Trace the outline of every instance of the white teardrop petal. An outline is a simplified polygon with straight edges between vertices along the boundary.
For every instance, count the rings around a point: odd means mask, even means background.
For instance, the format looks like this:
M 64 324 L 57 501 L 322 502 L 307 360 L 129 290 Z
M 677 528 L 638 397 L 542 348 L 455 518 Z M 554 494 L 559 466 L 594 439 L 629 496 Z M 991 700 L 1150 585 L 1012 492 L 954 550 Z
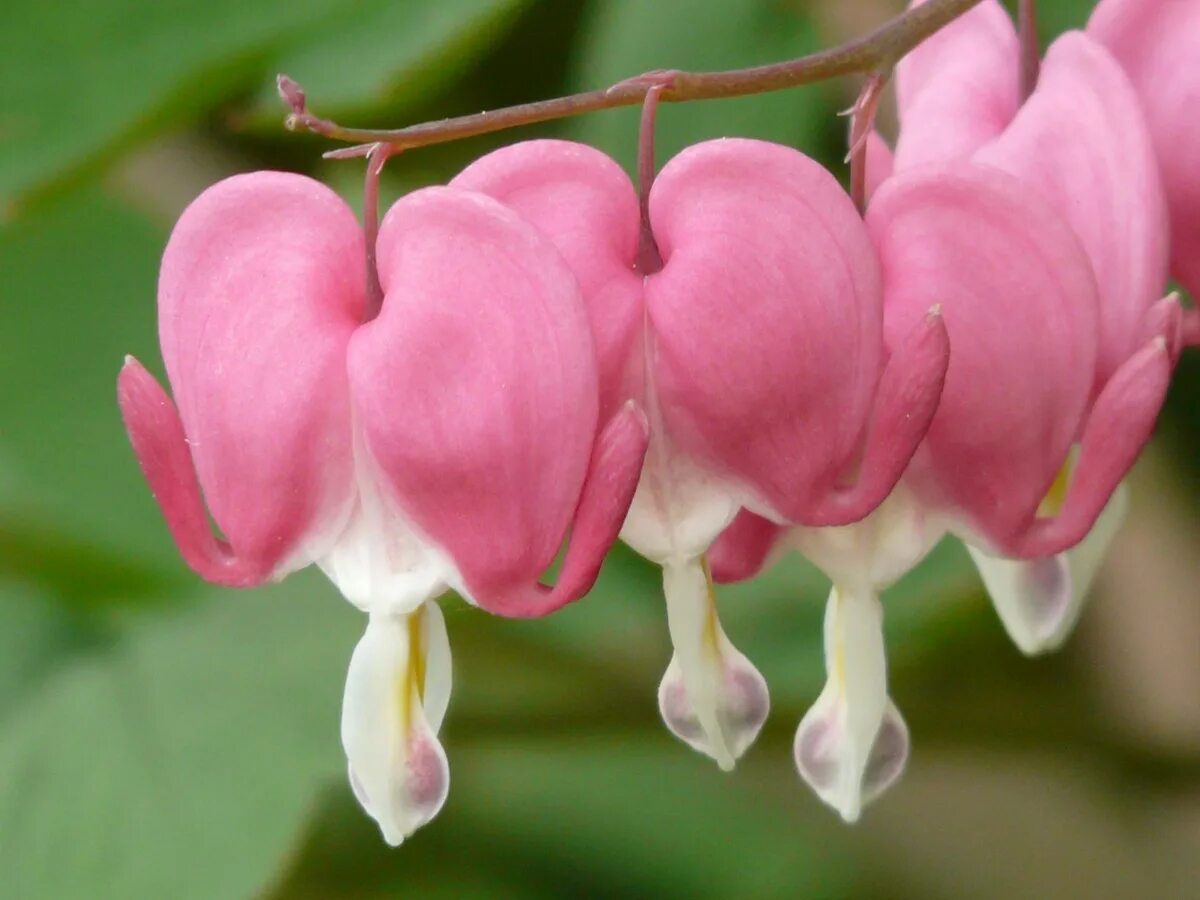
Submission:
M 892 784 L 903 770 L 908 754 L 908 730 L 887 694 L 886 662 L 882 630 L 882 607 L 876 594 L 867 589 L 833 588 L 827 604 L 825 622 L 826 686 L 815 704 L 802 719 L 794 741 L 794 757 L 801 776 L 825 803 L 836 809 L 846 822 L 858 820 L 863 806 Z
M 769 695 L 765 680 L 749 660 L 731 644 L 720 626 L 708 577 L 701 560 L 694 559 L 684 563 L 664 566 L 664 591 L 667 599 L 668 623 L 675 652 L 663 678 L 658 693 L 659 708 L 665 723 L 678 738 L 716 761 L 721 768 L 729 771 L 758 735 L 769 711 Z
M 968 538 L 964 541 L 1006 630 L 1019 649 L 1029 656 L 1058 649 L 1075 628 L 1094 578 L 1124 518 L 1128 505 L 1128 489 L 1125 483 L 1120 483 L 1089 532 L 1080 543 L 1056 557 L 1028 560 L 1010 559 L 996 556 L 976 546 Z M 1043 506 L 1042 513 L 1052 515 L 1060 508 L 1073 467 L 1073 460 L 1067 464 Z
M 449 653 L 440 613 L 422 608 L 409 616 L 372 615 L 351 659 L 343 702 L 342 741 L 347 755 L 350 781 L 357 799 L 379 825 L 386 841 L 394 847 L 437 814 L 447 797 L 450 773 L 446 757 L 423 706 L 423 697 L 431 674 L 428 638 L 442 641 L 436 666 L 444 683 L 437 691 L 448 695 Z M 443 695 L 437 711 L 439 722 L 446 705 Z
M 1066 553 L 1030 560 L 1011 559 L 995 556 L 968 543 L 967 548 L 1004 627 L 1017 647 L 1028 656 L 1042 653 L 1054 648 L 1065 633 L 1072 609 L 1072 575 Z

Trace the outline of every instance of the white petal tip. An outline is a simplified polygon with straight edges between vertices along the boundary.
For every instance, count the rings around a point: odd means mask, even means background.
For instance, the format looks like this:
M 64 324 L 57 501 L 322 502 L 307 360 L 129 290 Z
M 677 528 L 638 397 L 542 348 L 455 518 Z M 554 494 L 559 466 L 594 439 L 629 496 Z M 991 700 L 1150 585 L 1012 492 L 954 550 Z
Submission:
M 658 695 L 660 713 L 670 731 L 694 749 L 714 759 L 722 771 L 733 771 L 736 761 L 753 743 L 766 720 L 770 705 L 768 688 L 761 674 L 739 651 L 727 645 L 721 661 L 713 666 L 706 681 L 709 687 L 707 702 L 698 707 L 691 702 L 677 657 L 673 658 L 660 684 Z
M 897 709 L 889 702 L 882 719 L 869 745 L 857 740 L 846 726 L 844 711 L 822 698 L 805 716 L 797 731 L 794 744 L 794 757 L 799 774 L 820 799 L 835 810 L 848 825 L 859 821 L 863 806 L 871 802 L 894 784 L 905 768 L 909 751 L 908 729 Z
M 1008 559 L 993 556 L 967 545 L 1006 631 L 1019 650 L 1027 656 L 1035 656 L 1058 649 L 1065 641 L 1077 618 L 1082 599 L 1075 590 L 1069 558 L 1066 553 L 1055 556 L 1029 560 Z
M 343 702 L 342 739 L 348 762 L 348 778 L 357 801 L 379 826 L 386 843 L 396 846 L 437 815 L 447 798 L 450 778 L 448 761 L 436 734 L 449 692 L 449 650 L 442 619 L 435 607 L 406 617 L 373 616 L 351 659 Z
M 378 798 L 366 790 L 351 767 L 350 780 L 356 797 L 363 808 L 378 824 L 385 842 L 394 847 L 399 846 L 418 829 L 436 817 L 447 799 L 449 783 L 449 767 L 440 743 L 430 735 L 422 735 L 412 742 L 407 759 L 396 765 L 397 770 L 386 785 L 381 785 Z

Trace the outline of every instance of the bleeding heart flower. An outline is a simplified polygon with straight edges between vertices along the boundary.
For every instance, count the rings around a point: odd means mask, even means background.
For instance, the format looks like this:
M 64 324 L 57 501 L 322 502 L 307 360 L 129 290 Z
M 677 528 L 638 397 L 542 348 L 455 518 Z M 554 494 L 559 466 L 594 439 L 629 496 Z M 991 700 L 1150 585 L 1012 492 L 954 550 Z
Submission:
M 1200 70 L 1195 63 L 1200 42 L 1200 4 L 1186 0 L 1100 0 L 1088 24 L 1088 34 L 1107 47 L 1123 67 L 1138 94 L 1159 163 L 1171 219 L 1171 272 L 1195 298 L 1200 298 L 1200 173 L 1200 121 L 1193 113 L 1200 105 Z M 1198 330 L 1191 342 L 1200 343 L 1200 322 L 1193 316 L 1190 323 Z
M 693 146 L 670 161 L 652 184 L 642 229 L 637 194 L 614 161 L 587 146 L 540 140 L 496 151 L 465 170 L 453 183 L 492 195 L 534 224 L 555 243 L 580 280 L 601 359 L 601 389 L 606 407 L 634 397 L 644 404 L 651 425 L 650 448 L 622 539 L 662 567 L 669 625 L 675 652 L 659 690 L 660 711 L 674 734 L 728 769 L 755 737 L 768 711 L 767 689 L 761 675 L 729 641 L 718 622 L 705 552 L 742 506 L 775 521 L 834 526 L 864 517 L 888 494 L 908 461 L 934 410 L 949 355 L 941 319 L 927 309 L 899 342 L 885 368 L 878 266 L 866 231 L 850 200 L 826 170 L 796 150 L 755 140 L 720 140 Z
M 1124 506 L 1123 492 L 1112 493 L 1150 433 L 1169 377 L 1169 357 L 1177 344 L 1179 308 L 1174 299 L 1159 301 L 1165 280 L 1165 221 L 1161 186 L 1135 96 L 1116 64 L 1096 43 L 1077 33 L 1060 38 L 1047 56 L 1038 89 L 1022 107 L 1019 101 L 1019 45 L 1011 20 L 998 3 L 986 0 L 906 56 L 897 72 L 902 128 L 894 160 L 875 142 L 869 161 L 891 177 L 867 176 L 878 188 L 866 218 L 883 266 L 886 342 L 893 346 L 932 301 L 941 305 L 954 351 L 939 409 L 901 487 L 868 519 L 843 529 L 782 529 L 744 512 L 715 546 L 711 562 L 718 582 L 749 577 L 785 547 L 799 549 L 835 581 L 826 618 L 827 688 L 796 734 L 797 763 L 806 780 L 848 820 L 895 779 L 903 765 L 906 732 L 886 693 L 877 594 L 916 564 L 948 529 L 965 539 L 1010 634 L 1026 653 L 1049 649 L 1064 640 Z
M 586 593 L 620 527 L 638 477 L 646 441 L 644 417 L 630 405 L 614 411 L 603 430 L 598 430 L 596 366 L 584 306 L 574 277 L 551 243 L 497 201 L 462 189 L 429 187 L 400 199 L 384 220 L 377 244 L 379 277 L 385 295 L 381 314 L 365 323 L 364 235 L 347 206 L 323 185 L 296 175 L 262 171 L 225 180 L 201 194 L 178 221 L 164 255 L 159 288 L 160 339 L 177 408 L 141 364 L 129 358 L 118 380 L 120 404 L 134 449 L 183 556 L 201 576 L 223 585 L 252 586 L 315 562 L 371 619 L 349 666 L 341 731 L 355 794 L 394 845 L 431 818 L 445 801 L 450 773 L 437 734 L 448 701 L 451 673 L 445 624 L 433 599 L 450 588 L 487 610 L 510 617 L 542 615 Z M 572 536 L 558 583 L 551 589 L 537 583 L 570 529 Z M 225 539 L 212 536 L 204 501 Z
M 1168 246 L 1167 208 L 1149 131 L 1134 89 L 1112 56 L 1088 35 L 1069 31 L 1051 46 L 1042 64 L 1037 88 L 993 140 L 962 143 L 925 156 L 927 160 L 971 159 L 1008 171 L 1036 190 L 1070 226 L 1088 256 L 1098 290 L 1099 343 L 1092 390 L 1093 402 L 1146 342 L 1161 334 L 1173 358 L 1178 353 L 1180 311 L 1175 297 L 1160 300 L 1166 281 Z M 985 126 L 972 124 L 969 103 L 952 125 L 929 97 L 965 94 L 958 86 L 936 77 L 938 65 L 969 70 L 976 90 L 1002 108 L 1018 100 L 1018 40 L 1011 21 L 996 0 L 987 0 L 939 35 L 939 45 L 918 48 L 898 69 L 903 125 L 895 169 L 905 170 L 904 144 L 935 148 L 937 133 L 948 127 L 982 134 Z M 1110 507 L 1103 528 L 1089 529 L 1079 553 L 1048 558 L 1014 561 L 992 547 L 979 547 L 971 552 L 1009 632 L 1026 653 L 1055 649 L 1065 638 L 1077 618 L 1087 588 L 1119 521 L 1123 501 Z M 1043 498 L 1042 514 L 1052 515 L 1061 492 Z M 1078 476 L 1066 463 L 1060 474 L 1063 487 Z M 993 126 L 995 118 L 979 109 L 974 119 Z M 1158 408 L 1151 389 L 1145 411 Z M 1003 55 L 984 51 L 998 45 L 1007 49 Z

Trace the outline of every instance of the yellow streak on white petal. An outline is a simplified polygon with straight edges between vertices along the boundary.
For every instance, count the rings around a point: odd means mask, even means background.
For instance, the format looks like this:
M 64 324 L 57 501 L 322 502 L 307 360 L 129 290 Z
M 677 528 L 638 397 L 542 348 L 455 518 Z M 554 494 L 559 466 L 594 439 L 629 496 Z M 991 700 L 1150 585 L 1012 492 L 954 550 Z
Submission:
M 1047 493 L 1038 508 L 1038 515 L 1042 517 L 1053 517 L 1060 512 L 1064 504 L 1076 463 L 1077 455 L 1073 450 L 1060 469 Z
M 707 606 L 704 630 L 704 642 L 706 650 L 719 662 L 721 657 L 720 642 L 719 644 L 720 628 L 717 611 L 714 584 L 706 555 L 701 557 L 701 564 L 706 584 Z
M 406 737 L 412 731 L 414 706 L 423 703 L 426 674 L 426 643 L 425 638 L 427 614 L 426 608 L 423 603 L 417 610 L 406 618 L 408 646 L 407 661 L 398 686 L 398 696 L 401 726 Z

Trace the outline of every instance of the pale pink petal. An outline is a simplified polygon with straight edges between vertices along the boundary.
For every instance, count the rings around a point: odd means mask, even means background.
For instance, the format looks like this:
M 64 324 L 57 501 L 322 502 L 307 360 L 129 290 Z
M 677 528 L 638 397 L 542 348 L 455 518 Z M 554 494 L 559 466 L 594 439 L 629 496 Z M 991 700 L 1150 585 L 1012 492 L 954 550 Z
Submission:
M 885 333 L 890 347 L 905 337 L 933 303 L 940 306 L 952 350 L 941 400 L 923 448 L 914 461 L 913 486 L 932 501 L 950 508 L 994 541 L 1006 540 L 1025 528 L 1058 472 L 1082 424 L 1093 379 L 1097 340 L 1097 298 L 1089 262 L 1072 231 L 1036 193 L 1002 171 L 972 164 L 927 168 L 893 176 L 876 195 L 866 218 L 883 266 L 886 303 Z
M 883 138 L 877 132 L 871 131 L 867 138 L 866 171 L 866 196 L 868 200 L 872 197 L 880 185 L 892 174 L 894 167 L 894 155 L 892 150 Z
M 551 242 L 513 212 L 488 196 L 455 188 L 427 188 L 397 201 L 382 223 L 378 245 L 379 272 L 385 296 L 380 316 L 356 332 L 350 348 L 349 369 L 356 410 L 370 450 L 401 507 L 423 533 L 452 557 L 472 597 L 485 606 L 489 596 L 533 583 L 556 556 L 579 502 L 597 430 L 597 375 L 587 319 L 576 281 Z
M 653 365 L 663 418 L 676 446 L 716 471 L 747 484 L 783 516 L 798 517 L 836 483 L 858 448 L 881 366 L 879 275 L 867 234 L 852 203 L 830 174 L 815 162 L 788 147 L 733 138 L 692 146 L 665 165 L 650 195 L 651 223 L 665 266 L 647 281 L 647 307 L 654 332 Z
M 558 140 L 536 140 L 515 144 L 488 154 L 466 168 L 450 183 L 454 186 L 482 192 L 500 201 L 533 225 L 554 243 L 580 283 L 596 345 L 601 394 L 601 416 L 613 415 L 624 400 L 641 394 L 630 364 L 640 362 L 640 354 L 631 354 L 643 316 L 641 276 L 632 270 L 639 239 L 638 200 L 627 175 L 610 157 L 586 145 Z
M 1166 206 L 1153 148 L 1135 92 L 1118 64 L 1103 47 L 1081 32 L 1070 32 L 1054 43 L 1042 64 L 1038 86 L 1005 133 L 978 153 L 976 160 L 1001 167 L 1035 186 L 1077 233 L 1092 263 L 1100 296 L 1100 354 L 1094 386 L 1095 394 L 1141 343 L 1141 323 L 1151 305 L 1161 298 L 1167 277 L 1168 233 Z
M 1195 63 L 1200 42 L 1200 4 L 1191 0 L 1104 0 L 1097 7 L 1088 25 L 1088 32 L 1111 50 L 1130 78 L 1139 95 L 1157 153 L 1171 219 L 1171 272 L 1195 298 L 1200 296 L 1200 162 L 1200 119 L 1193 112 L 1200 108 L 1200 67 Z
M 997 0 L 985 0 L 922 42 L 899 62 L 896 68 L 897 97 L 901 128 L 895 151 L 895 168 L 900 171 L 915 165 L 964 159 L 1004 131 L 1019 107 L 1019 43 L 1011 18 Z
M 364 304 L 364 257 L 361 231 L 348 207 L 329 188 L 302 176 L 272 172 L 257 172 L 228 179 L 207 190 L 189 206 L 176 225 L 164 254 L 159 285 L 159 326 L 163 355 L 191 456 L 210 511 L 239 559 L 274 570 L 276 575 L 311 561 L 332 538 L 352 496 L 351 429 L 344 351 Z

